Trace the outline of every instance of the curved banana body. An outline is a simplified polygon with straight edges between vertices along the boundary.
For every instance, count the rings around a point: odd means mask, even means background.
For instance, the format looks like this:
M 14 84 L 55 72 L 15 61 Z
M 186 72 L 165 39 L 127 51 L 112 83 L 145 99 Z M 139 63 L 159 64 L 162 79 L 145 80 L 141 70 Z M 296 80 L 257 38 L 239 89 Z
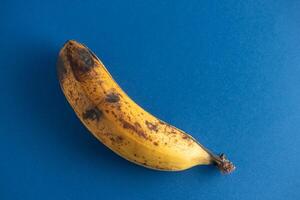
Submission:
M 130 161 L 145 167 L 159 170 L 176 171 L 187 169 L 197 165 L 216 164 L 223 172 L 227 173 L 234 170 L 233 164 L 226 159 L 224 155 L 218 156 L 213 154 L 199 143 L 192 137 L 184 132 L 158 119 L 143 109 L 132 100 L 120 87 L 114 80 L 100 60 L 85 46 L 75 41 L 68 41 L 60 51 L 57 65 L 59 78 L 62 89 L 68 101 L 77 115 L 83 123 L 96 138 L 113 151 L 124 158 Z

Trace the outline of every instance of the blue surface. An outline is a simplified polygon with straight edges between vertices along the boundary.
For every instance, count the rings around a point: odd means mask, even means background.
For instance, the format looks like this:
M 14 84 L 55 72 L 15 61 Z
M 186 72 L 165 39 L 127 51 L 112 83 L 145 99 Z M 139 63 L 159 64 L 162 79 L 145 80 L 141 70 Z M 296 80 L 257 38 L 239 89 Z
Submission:
M 19 199 L 92 199 L 166 199 L 204 199 L 208 200 L 227 199 L 273 199 L 300 199 L 300 147 L 300 1 L 210 1 L 102 1 L 31 1 L 1 1 L 0 10 L 1 110 L 0 141 L 0 200 Z M 232 175 L 223 176 L 213 167 L 198 167 L 178 173 L 152 171 L 132 164 L 115 155 L 90 135 L 77 118 L 65 99 L 60 89 L 56 75 L 56 62 L 58 51 L 67 39 L 75 39 L 86 44 L 100 57 L 125 91 L 142 106 L 162 119 L 187 131 L 215 152 L 225 152 L 238 168 Z

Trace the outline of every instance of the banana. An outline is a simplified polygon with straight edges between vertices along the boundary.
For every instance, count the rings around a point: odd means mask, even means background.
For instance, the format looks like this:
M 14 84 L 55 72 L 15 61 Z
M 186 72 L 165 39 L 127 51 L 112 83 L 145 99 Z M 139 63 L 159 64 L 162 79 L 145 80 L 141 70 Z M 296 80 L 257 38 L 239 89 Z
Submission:
M 110 149 L 122 157 L 132 162 L 145 167 L 158 170 L 173 171 L 181 171 L 199 165 L 205 165 L 214 164 L 224 173 L 230 173 L 236 168 L 226 157 L 224 154 L 216 155 L 210 151 L 185 132 L 157 118 L 143 109 L 132 100 L 120 87 L 114 80 L 99 58 L 89 49 L 84 45 L 72 40 L 68 40 L 64 45 L 60 51 L 57 64 L 58 76 L 62 90 L 67 100 L 81 121 L 94 136 Z

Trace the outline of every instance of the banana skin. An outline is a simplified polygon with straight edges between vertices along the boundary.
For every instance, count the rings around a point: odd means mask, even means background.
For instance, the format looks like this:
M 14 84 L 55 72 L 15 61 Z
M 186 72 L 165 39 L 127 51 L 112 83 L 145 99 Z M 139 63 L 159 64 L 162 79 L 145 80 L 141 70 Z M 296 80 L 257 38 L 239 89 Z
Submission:
M 158 170 L 173 171 L 181 171 L 199 165 L 205 165 L 214 164 L 224 173 L 230 173 L 236 168 L 226 157 L 224 154 L 216 155 L 210 151 L 188 134 L 181 130 L 159 119 L 146 111 L 134 102 L 121 88 L 115 81 L 98 57 L 88 48 L 84 45 L 72 40 L 68 40 L 60 50 L 57 64 L 57 68 L 59 80 L 62 90 L 67 100 L 80 120 L 95 137 L 110 149 L 122 157 L 132 162 L 145 167 Z

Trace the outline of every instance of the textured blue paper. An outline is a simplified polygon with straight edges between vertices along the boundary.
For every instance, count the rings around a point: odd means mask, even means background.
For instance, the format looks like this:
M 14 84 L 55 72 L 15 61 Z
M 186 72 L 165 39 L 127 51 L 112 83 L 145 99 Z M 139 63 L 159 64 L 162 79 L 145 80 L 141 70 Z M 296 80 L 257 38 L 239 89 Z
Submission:
M 55 199 L 119 199 L 138 200 L 163 199 L 167 200 L 198 199 L 214 200 L 223 199 L 241 199 L 245 200 L 260 199 L 300 199 L 300 147 L 300 1 L 216 1 L 212 0 L 166 1 L 37 1 L 0 1 L 0 31 L 1 91 L 0 106 L 1 114 L 0 137 L 0 200 Z M 152 171 L 132 164 L 114 154 L 91 136 L 79 121 L 65 99 L 60 89 L 56 75 L 56 62 L 58 51 L 67 39 L 75 39 L 87 45 L 101 58 L 115 78 L 128 94 L 142 106 L 162 119 L 188 132 L 216 153 L 225 152 L 238 168 L 232 175 L 223 176 L 213 167 L 197 167 L 183 172 L 175 173 Z

